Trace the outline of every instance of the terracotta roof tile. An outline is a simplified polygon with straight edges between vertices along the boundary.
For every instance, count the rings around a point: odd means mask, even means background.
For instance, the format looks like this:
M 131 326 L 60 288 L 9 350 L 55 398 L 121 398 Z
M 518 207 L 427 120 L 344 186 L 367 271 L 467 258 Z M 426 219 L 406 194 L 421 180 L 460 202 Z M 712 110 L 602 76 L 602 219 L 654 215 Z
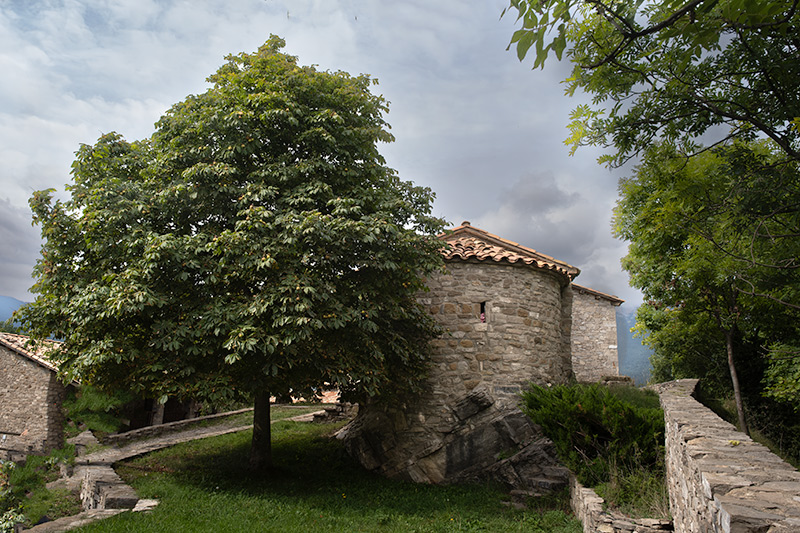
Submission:
M 10 333 L 0 332 L 0 345 L 3 345 L 23 356 L 52 371 L 57 372 L 57 368 L 46 358 L 46 353 L 59 343 L 56 341 L 45 341 L 34 348 L 28 345 L 30 338 L 26 336 Z
M 592 295 L 599 299 L 604 299 L 610 301 L 614 305 L 621 305 L 625 301 L 614 295 L 607 294 L 596 290 L 578 285 L 573 283 L 572 286 L 573 290 L 578 291 L 576 292 Z
M 451 246 L 442 251 L 446 260 L 454 260 L 488 262 L 506 262 L 510 264 L 521 264 L 541 269 L 550 270 L 566 276 L 571 280 L 581 272 L 578 268 L 521 245 L 515 242 L 504 239 L 478 228 L 472 227 L 469 222 L 463 222 L 461 226 L 457 227 L 440 237 Z

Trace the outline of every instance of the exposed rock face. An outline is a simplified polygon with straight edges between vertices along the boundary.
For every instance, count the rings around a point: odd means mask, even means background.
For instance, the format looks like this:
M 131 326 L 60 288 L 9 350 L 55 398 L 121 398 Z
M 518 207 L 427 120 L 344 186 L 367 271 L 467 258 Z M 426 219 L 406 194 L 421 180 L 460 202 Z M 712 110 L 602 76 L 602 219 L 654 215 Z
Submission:
M 478 388 L 454 402 L 450 416 L 434 417 L 435 425 L 425 424 L 429 419 L 421 413 L 420 405 L 397 408 L 370 406 L 361 409 L 358 417 L 339 434 L 349 452 L 367 468 L 388 476 L 417 482 L 434 483 L 466 481 L 489 478 L 504 483 L 507 487 L 537 494 L 567 484 L 569 472 L 557 463 L 551 441 L 542 437 L 538 427 L 513 405 L 495 401 L 485 388 Z

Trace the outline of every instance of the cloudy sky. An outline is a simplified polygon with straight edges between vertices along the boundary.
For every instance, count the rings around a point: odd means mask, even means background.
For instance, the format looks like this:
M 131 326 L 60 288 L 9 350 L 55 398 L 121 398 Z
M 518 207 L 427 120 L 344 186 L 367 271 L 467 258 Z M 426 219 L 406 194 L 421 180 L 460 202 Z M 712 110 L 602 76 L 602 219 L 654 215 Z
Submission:
M 432 188 L 436 194 L 435 213 L 456 226 L 464 221 L 582 268 L 578 283 L 627 299 L 627 307 L 640 303 L 640 294 L 628 286 L 627 276 L 618 265 L 627 245 L 611 237 L 610 221 L 620 172 L 611 172 L 595 162 L 600 152 L 584 148 L 571 158 L 564 143 L 569 111 L 581 101 L 565 97 L 562 83 L 569 65 L 552 62 L 545 70 L 534 70 L 506 48 L 515 25 L 513 15 L 500 20 L 505 0 L 485 0 L 466 3 L 461 0 L 33 0 L 0 0 L 0 279 L 0 294 L 30 301 L 31 270 L 40 251 L 39 229 L 31 226 L 27 201 L 35 190 L 57 188 L 62 198 L 75 152 L 81 143 L 94 143 L 101 134 L 116 130 L 129 141 L 151 136 L 154 123 L 170 105 L 207 88 L 206 77 L 217 70 L 228 53 L 253 52 L 273 33 L 287 39 L 286 51 L 319 68 L 369 74 L 381 83 L 373 89 L 391 102 L 388 118 L 397 141 L 380 149 L 402 178 Z

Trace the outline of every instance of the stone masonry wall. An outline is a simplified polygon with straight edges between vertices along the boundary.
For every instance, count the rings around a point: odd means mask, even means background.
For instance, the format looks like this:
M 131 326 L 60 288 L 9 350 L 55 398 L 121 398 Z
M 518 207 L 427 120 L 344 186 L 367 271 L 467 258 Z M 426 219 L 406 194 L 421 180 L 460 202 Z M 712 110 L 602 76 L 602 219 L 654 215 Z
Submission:
M 619 376 L 616 318 L 616 307 L 610 301 L 579 290 L 573 290 L 572 323 L 571 335 L 572 367 L 578 381 L 587 382 L 594 382 L 599 381 L 606 376 Z
M 570 473 L 570 505 L 577 518 L 583 523 L 583 533 L 659 533 L 673 530 L 672 521 L 663 519 L 632 518 L 613 510 L 604 510 L 604 500 L 593 489 L 585 487 L 579 483 L 574 475 Z
M 62 404 L 65 394 L 64 386 L 56 379 L 55 373 L 3 346 L 0 346 L 0 432 L 23 433 L 21 436 L 7 435 L 5 441 L 0 440 L 0 454 L 9 455 L 9 449 L 22 454 L 33 453 L 46 453 L 63 445 L 63 423 Z
M 571 374 L 570 360 L 563 322 L 564 304 L 562 296 L 564 280 L 547 271 L 494 263 L 449 262 L 447 273 L 428 279 L 430 291 L 421 295 L 420 300 L 448 332 L 432 342 L 432 363 L 423 393 L 401 405 L 379 406 L 362 404 L 358 416 L 340 435 L 349 451 L 367 468 L 388 476 L 420 482 L 451 482 L 479 477 L 490 470 L 494 478 L 519 488 L 519 482 L 532 492 L 566 484 L 566 470 L 556 462 L 549 443 L 517 408 L 518 392 L 529 382 L 541 384 L 566 382 Z
M 692 397 L 697 380 L 680 380 L 656 386 L 665 413 L 667 478 L 675 531 L 689 533 L 779 533 L 800 532 L 800 473 L 788 464 L 720 418 Z
M 559 278 L 546 272 L 510 265 L 463 263 L 453 262 L 448 264 L 448 273 L 428 280 L 430 291 L 419 299 L 450 333 L 434 342 L 435 383 L 430 383 L 441 395 L 454 396 L 465 394 L 481 384 L 496 397 L 513 397 L 529 380 L 537 383 L 562 382 L 569 378 L 571 365 L 568 345 L 565 341 L 562 314 L 562 289 Z M 481 307 L 485 310 L 485 321 L 481 321 Z

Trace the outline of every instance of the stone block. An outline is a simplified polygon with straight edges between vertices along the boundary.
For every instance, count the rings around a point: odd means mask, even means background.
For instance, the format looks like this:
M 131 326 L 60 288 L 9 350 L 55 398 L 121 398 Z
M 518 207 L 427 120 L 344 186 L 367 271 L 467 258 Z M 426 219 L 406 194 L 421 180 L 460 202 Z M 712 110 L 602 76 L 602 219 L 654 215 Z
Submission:
M 473 390 L 466 396 L 455 403 L 454 410 L 455 415 L 462 421 L 489 407 L 494 403 L 494 399 L 488 391 L 484 388 L 478 388 Z
M 477 379 L 468 379 L 463 382 L 464 384 L 464 388 L 467 390 L 471 390 L 478 386 L 479 385 L 481 381 Z

